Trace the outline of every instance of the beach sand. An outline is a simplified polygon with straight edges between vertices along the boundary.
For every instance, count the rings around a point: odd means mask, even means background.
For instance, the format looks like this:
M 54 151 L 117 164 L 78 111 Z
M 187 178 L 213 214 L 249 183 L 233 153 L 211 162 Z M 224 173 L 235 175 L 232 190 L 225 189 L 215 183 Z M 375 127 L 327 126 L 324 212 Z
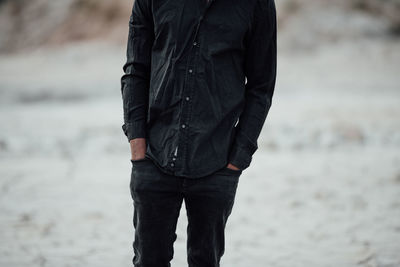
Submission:
M 279 52 L 278 77 L 272 106 L 258 142 L 259 146 L 248 169 L 241 175 L 233 210 L 226 227 L 226 248 L 220 266 L 233 267 L 396 267 L 400 266 L 400 86 L 398 42 L 373 40 L 366 42 L 342 42 L 295 54 L 284 51 Z M 122 131 L 122 103 L 119 80 L 125 55 L 125 47 L 86 42 L 28 53 L 2 54 L 0 58 L 0 267 L 42 266 L 73 267 L 131 266 L 133 233 L 132 217 L 133 209 L 129 188 L 131 166 L 128 142 Z M 186 213 L 183 205 L 178 223 L 173 267 L 186 267 Z

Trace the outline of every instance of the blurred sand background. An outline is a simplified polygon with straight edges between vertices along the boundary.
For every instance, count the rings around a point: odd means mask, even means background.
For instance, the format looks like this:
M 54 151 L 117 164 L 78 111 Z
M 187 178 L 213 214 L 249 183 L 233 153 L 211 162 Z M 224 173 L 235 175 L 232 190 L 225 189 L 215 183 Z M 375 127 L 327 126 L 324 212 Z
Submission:
M 400 0 L 278 0 L 277 5 L 279 23 L 278 50 L 278 78 L 272 106 L 251 165 L 240 178 L 235 204 L 226 229 L 226 250 L 220 266 L 235 267 L 400 267 Z M 133 211 L 129 190 L 131 163 L 128 143 L 122 131 L 122 104 L 120 85 L 128 32 L 128 22 L 132 1 L 112 0 L 0 0 L 0 267 L 40 266 L 113 267 L 131 266 L 133 233 L 132 218 Z M 173 267 L 186 267 L 186 213 L 183 205 L 178 225 Z

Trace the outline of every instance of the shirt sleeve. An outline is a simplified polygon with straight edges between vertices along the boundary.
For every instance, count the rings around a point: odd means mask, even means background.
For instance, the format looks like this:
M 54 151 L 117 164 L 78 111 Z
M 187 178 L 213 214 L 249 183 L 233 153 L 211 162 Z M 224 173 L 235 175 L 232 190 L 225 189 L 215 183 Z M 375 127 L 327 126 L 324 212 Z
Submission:
M 124 123 L 121 128 L 129 140 L 136 138 L 145 138 L 147 133 L 146 130 L 146 124 L 150 76 L 151 54 L 152 45 L 154 41 L 154 26 L 152 18 L 151 5 L 150 0 L 135 0 L 133 4 L 132 10 L 129 22 L 129 31 L 126 55 L 126 61 L 123 67 L 124 74 L 121 78 L 121 90 L 123 102 Z
M 245 104 L 244 109 L 239 118 L 239 121 L 236 127 L 237 131 L 235 137 L 229 156 L 229 162 L 242 170 L 246 168 L 250 165 L 254 153 L 258 148 L 257 141 L 265 121 L 271 105 L 273 96 L 276 78 L 276 63 L 277 51 L 276 38 L 277 34 L 276 15 L 276 10 L 274 0 L 258 0 L 254 13 L 253 22 L 254 22 L 245 38 L 246 46 L 246 53 L 244 67 L 247 81 L 245 87 Z

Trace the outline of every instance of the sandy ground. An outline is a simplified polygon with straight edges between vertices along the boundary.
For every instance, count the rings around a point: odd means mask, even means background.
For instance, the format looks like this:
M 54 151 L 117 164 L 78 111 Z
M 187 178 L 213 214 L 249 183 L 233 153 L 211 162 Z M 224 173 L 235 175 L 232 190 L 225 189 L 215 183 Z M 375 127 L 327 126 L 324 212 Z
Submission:
M 400 77 L 398 73 L 400 58 L 399 43 L 376 41 L 354 43 L 347 42 L 293 54 L 281 51 L 279 55 L 279 68 L 277 86 L 269 116 L 259 140 L 259 147 L 250 166 L 240 178 L 235 204 L 226 229 L 226 250 L 220 266 L 245 267 L 357 267 L 400 267 Z M 33 53 L 0 56 L 0 226 L 0 267 L 73 266 L 131 266 L 133 233 L 132 218 L 132 204 L 129 191 L 130 167 L 128 142 L 122 132 L 122 103 L 119 84 L 124 58 L 124 47 L 85 43 L 52 50 L 39 50 Z M 173 267 L 186 267 L 186 213 L 183 206 L 178 224 Z

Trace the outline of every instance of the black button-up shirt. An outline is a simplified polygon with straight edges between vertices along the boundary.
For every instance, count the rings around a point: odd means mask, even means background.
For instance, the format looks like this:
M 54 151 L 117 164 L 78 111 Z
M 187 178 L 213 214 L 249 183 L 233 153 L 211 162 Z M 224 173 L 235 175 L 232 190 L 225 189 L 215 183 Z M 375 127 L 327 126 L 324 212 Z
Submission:
M 226 166 L 229 162 L 242 170 L 249 166 L 254 152 L 258 149 L 257 141 L 270 108 L 276 79 L 276 13 L 274 0 L 144 0 L 135 0 L 129 22 L 129 33 L 127 47 L 127 60 L 123 67 L 124 74 L 121 79 L 121 90 L 123 102 L 124 122 L 122 128 L 129 141 L 135 138 L 146 138 L 147 144 L 146 154 L 166 173 L 184 177 L 196 178 L 208 175 Z

